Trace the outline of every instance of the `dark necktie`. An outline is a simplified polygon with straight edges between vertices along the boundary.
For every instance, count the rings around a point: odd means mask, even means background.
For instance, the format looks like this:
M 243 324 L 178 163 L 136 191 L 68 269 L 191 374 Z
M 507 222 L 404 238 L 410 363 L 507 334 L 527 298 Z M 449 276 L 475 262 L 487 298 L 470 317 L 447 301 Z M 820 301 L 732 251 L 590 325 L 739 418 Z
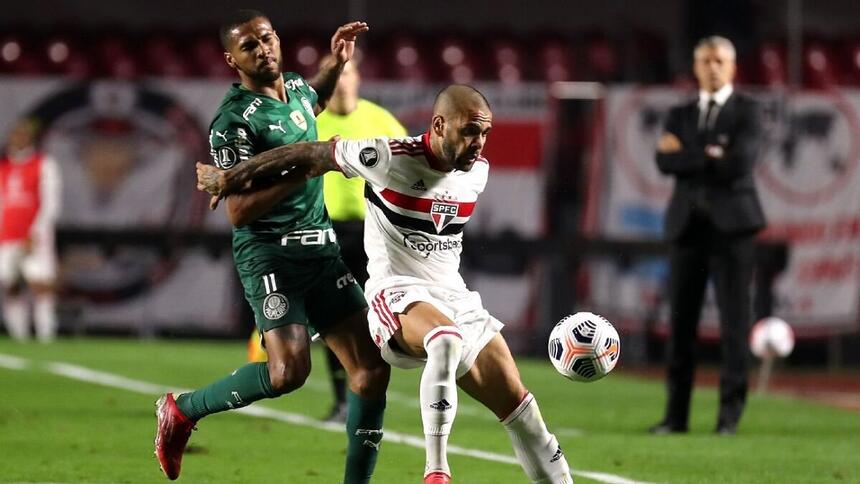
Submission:
M 700 131 L 704 133 L 709 131 L 711 129 L 713 122 L 712 117 L 715 113 L 717 106 L 715 100 L 711 99 L 708 103 L 706 111 L 704 117 L 701 122 Z

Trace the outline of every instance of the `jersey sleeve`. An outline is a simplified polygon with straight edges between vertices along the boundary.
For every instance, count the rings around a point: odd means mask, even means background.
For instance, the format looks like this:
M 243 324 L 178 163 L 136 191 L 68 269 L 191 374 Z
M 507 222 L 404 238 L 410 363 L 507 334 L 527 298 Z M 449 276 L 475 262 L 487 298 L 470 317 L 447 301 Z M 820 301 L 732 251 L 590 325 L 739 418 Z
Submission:
M 360 140 L 338 140 L 334 146 L 334 158 L 339 168 L 347 178 L 359 176 L 372 185 L 384 187 L 388 184 L 392 155 L 388 138 L 381 137 L 372 139 Z
M 257 153 L 254 141 L 254 132 L 250 124 L 241 115 L 227 112 L 221 112 L 212 123 L 209 134 L 210 150 L 210 155 L 215 166 L 224 170 L 230 169 Z

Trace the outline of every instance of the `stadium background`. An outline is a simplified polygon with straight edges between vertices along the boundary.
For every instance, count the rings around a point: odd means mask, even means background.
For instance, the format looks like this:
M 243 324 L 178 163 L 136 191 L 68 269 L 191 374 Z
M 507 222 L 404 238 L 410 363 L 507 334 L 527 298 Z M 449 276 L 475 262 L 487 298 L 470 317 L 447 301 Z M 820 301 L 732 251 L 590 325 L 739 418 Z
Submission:
M 334 28 L 348 19 L 365 19 L 373 28 L 361 41 L 362 96 L 389 108 L 415 135 L 424 129 L 434 94 L 447 82 L 472 82 L 488 95 L 497 118 L 486 152 L 494 170 L 467 234 L 463 270 L 469 284 L 481 293 L 488 309 L 508 324 L 506 336 L 518 354 L 543 355 L 549 329 L 561 316 L 580 309 L 601 312 L 618 325 L 625 345 L 620 371 L 652 378 L 660 373 L 666 332 L 665 265 L 659 234 L 670 183 L 656 172 L 652 150 L 667 107 L 692 91 L 691 48 L 705 34 L 724 34 L 738 46 L 739 86 L 758 95 L 766 107 L 768 134 L 757 177 L 771 225 L 763 235 L 759 274 L 755 313 L 783 316 L 800 336 L 796 350 L 778 371 L 777 387 L 794 392 L 839 393 L 841 405 L 860 409 L 857 344 L 860 340 L 860 119 L 860 6 L 849 0 L 612 1 L 470 1 L 404 4 L 396 1 L 320 1 L 311 3 L 259 1 L 241 5 L 266 11 L 281 35 L 285 69 L 311 76 Z M 205 197 L 193 190 L 193 161 L 207 158 L 206 125 L 234 74 L 223 64 L 216 34 L 220 14 L 237 6 L 232 2 L 151 1 L 71 2 L 38 0 L 4 5 L 0 29 L 0 137 L 21 115 L 36 114 L 43 122 L 45 148 L 60 161 L 65 186 L 58 241 L 61 252 L 61 333 L 79 337 L 108 335 L 152 339 L 244 338 L 252 324 L 230 261 L 228 224 L 223 213 L 205 210 Z M 703 329 L 702 360 L 717 363 L 715 309 L 709 297 Z M 714 373 L 706 369 L 701 382 L 714 383 Z

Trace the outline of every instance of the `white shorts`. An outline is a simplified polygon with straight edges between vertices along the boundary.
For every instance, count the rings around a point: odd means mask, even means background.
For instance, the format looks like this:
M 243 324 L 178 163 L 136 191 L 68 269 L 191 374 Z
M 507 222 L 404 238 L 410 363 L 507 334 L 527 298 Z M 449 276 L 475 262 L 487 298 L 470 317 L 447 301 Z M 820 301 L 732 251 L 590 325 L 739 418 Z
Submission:
M 407 355 L 391 346 L 390 341 L 393 335 L 400 327 L 399 315 L 411 304 L 419 301 L 431 304 L 455 323 L 460 330 L 463 337 L 463 351 L 460 364 L 457 371 L 458 378 L 468 372 L 474 364 L 480 352 L 505 325 L 492 316 L 483 308 L 480 295 L 473 291 L 455 291 L 437 286 L 419 279 L 398 277 L 384 280 L 368 289 L 366 295 L 369 305 L 368 320 L 371 337 L 380 349 L 383 359 L 394 367 L 409 369 L 422 366 L 427 360 Z
M 56 255 L 53 242 L 53 235 L 35 238 L 29 251 L 26 250 L 24 242 L 14 241 L 0 243 L 0 283 L 7 286 L 14 284 L 22 277 L 28 282 L 52 282 L 56 276 Z

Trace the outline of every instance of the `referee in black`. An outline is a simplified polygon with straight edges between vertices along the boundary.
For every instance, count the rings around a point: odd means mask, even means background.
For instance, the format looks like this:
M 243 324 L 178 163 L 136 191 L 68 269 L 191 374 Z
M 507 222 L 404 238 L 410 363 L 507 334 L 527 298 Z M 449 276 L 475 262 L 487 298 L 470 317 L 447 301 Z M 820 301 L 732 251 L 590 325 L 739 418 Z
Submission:
M 701 40 L 694 49 L 694 70 L 699 86 L 698 97 L 671 109 L 657 148 L 657 163 L 661 172 L 675 178 L 675 188 L 665 216 L 665 235 L 672 245 L 670 254 L 669 299 L 671 310 L 671 333 L 667 379 L 668 399 L 664 419 L 650 429 L 653 434 L 686 433 L 696 358 L 695 343 L 707 283 L 711 279 L 715 289 L 720 321 L 722 363 L 720 382 L 720 401 L 716 429 L 718 434 L 735 434 L 747 397 L 748 337 L 751 313 L 750 287 L 754 255 L 754 236 L 766 223 L 754 183 L 753 172 L 759 151 L 762 129 L 757 103 L 750 97 L 736 91 L 732 83 L 736 70 L 736 50 L 727 38 L 713 36 Z

